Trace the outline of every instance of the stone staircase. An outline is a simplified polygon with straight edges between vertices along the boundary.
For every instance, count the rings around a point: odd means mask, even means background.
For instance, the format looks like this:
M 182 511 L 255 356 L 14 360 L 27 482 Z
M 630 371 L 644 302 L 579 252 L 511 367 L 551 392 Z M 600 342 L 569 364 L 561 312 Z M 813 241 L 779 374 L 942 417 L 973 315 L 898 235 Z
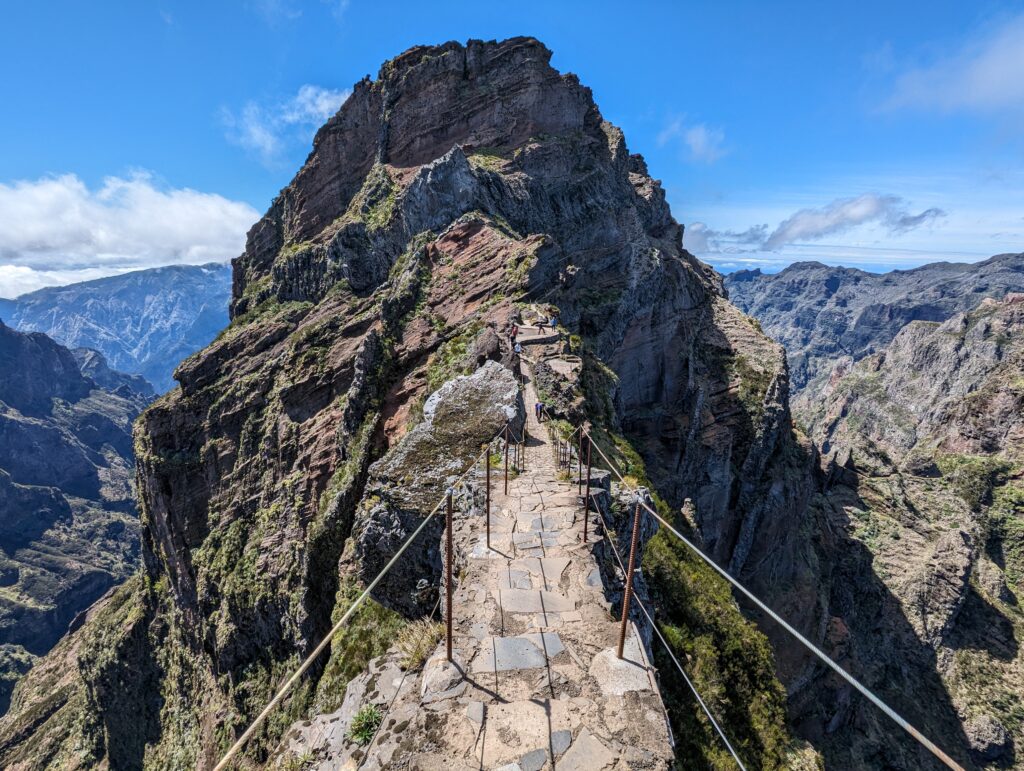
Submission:
M 652 668 L 631 623 L 622 661 L 616 657 L 619 624 L 612 614 L 592 548 L 602 537 L 596 513 L 589 527 L 589 543 L 582 543 L 583 512 L 576 482 L 558 469 L 545 427 L 530 411 L 524 469 L 509 484 L 508 496 L 503 495 L 500 472 L 492 475 L 491 546 L 487 548 L 483 516 L 460 516 L 455 527 L 458 579 L 454 597 L 454 664 L 446 660 L 444 640 L 418 674 L 403 672 L 393 654 L 374 661 L 369 672 L 350 684 L 342 710 L 307 723 L 292 741 L 292 750 L 315 758 L 308 767 L 327 769 L 380 769 L 541 771 L 554 768 L 576 771 L 670 767 L 673 755 L 667 719 Z M 364 703 L 377 703 L 385 715 L 376 737 L 365 749 L 352 745 L 344 736 L 353 714 Z M 537 397 L 529 383 L 524 398 L 531 406 Z

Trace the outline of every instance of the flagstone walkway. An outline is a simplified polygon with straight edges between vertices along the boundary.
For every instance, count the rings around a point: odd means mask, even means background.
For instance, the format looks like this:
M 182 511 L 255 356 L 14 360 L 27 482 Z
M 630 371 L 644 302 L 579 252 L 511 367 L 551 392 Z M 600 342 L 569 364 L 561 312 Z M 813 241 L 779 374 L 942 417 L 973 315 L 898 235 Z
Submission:
M 308 741 L 316 729 L 335 748 L 317 768 L 407 769 L 461 771 L 470 769 L 596 771 L 608 769 L 669 768 L 672 754 L 665 712 L 650 665 L 631 624 L 623 661 L 616 657 L 619 623 L 612 616 L 592 548 L 601 538 L 597 514 L 592 514 L 587 545 L 582 542 L 583 511 L 576 481 L 558 470 L 545 425 L 538 422 L 531 408 L 537 399 L 531 384 L 526 385 L 529 442 L 523 471 L 509 483 L 508 495 L 503 495 L 501 470 L 492 475 L 491 548 L 487 548 L 483 515 L 458 517 L 454 534 L 459 574 L 454 597 L 454 664 L 447 663 L 443 641 L 417 677 L 403 672 L 393 660 L 377 660 L 336 716 L 322 716 L 303 729 Z M 386 713 L 380 731 L 368 748 L 354 749 L 343 737 L 360 699 L 382 704 Z

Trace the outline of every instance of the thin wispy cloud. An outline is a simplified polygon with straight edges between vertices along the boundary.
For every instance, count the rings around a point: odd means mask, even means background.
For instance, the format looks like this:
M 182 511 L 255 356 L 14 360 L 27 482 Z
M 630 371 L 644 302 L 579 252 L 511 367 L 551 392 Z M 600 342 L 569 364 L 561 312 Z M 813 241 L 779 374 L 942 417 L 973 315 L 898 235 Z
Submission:
M 277 167 L 283 163 L 285 152 L 289 149 L 309 142 L 315 130 L 335 114 L 351 92 L 347 90 L 336 90 L 309 84 L 302 85 L 294 97 L 270 106 L 262 105 L 254 101 L 247 102 L 238 114 L 225 107 L 221 112 L 228 140 L 250 151 L 267 167 Z
M 947 112 L 962 111 L 1024 113 L 1024 13 L 1008 19 L 973 36 L 958 48 L 924 65 L 907 69 L 896 80 L 891 94 L 883 105 L 888 108 L 915 108 L 934 109 Z
M 842 233 L 867 223 L 881 223 L 893 234 L 906 232 L 929 223 L 945 215 L 941 209 L 931 208 L 914 215 L 908 211 L 906 202 L 899 196 L 867 193 L 854 198 L 837 199 L 822 207 L 802 209 L 785 220 L 763 241 L 762 248 L 773 251 L 792 243 L 819 240 L 827 236 Z
M 755 252 L 777 252 L 792 245 L 818 241 L 830 236 L 843 234 L 869 224 L 879 226 L 889 235 L 896 236 L 927 226 L 946 216 L 942 209 L 933 206 L 914 214 L 901 196 L 867 193 L 856 197 L 835 199 L 822 207 L 800 209 L 784 219 L 772 230 L 767 224 L 754 225 L 743 230 L 716 230 L 701 222 L 692 223 L 685 230 L 684 242 L 687 249 L 698 254 L 739 254 Z
M 298 20 L 303 17 L 303 7 L 300 0 L 250 0 L 249 7 L 271 27 L 275 27 Z M 337 22 L 341 22 L 349 6 L 349 0 L 321 0 L 321 5 L 327 8 L 332 16 Z
M 251 0 L 250 6 L 269 26 L 276 26 L 282 23 L 298 19 L 302 16 L 302 11 L 298 4 L 290 0 Z
M 657 136 L 657 144 L 662 147 L 672 144 L 685 148 L 684 156 L 689 160 L 710 164 L 718 160 L 728 153 L 725 143 L 725 134 L 721 129 L 710 127 L 703 123 L 689 124 L 682 118 L 677 117 L 669 121 Z
M 43 286 L 165 264 L 198 264 L 229 259 L 243 251 L 246 232 L 259 215 L 249 204 L 186 188 L 168 188 L 159 184 L 150 174 L 140 172 L 127 177 L 107 177 L 98 188 L 90 188 L 74 174 L 0 184 L 0 297 L 8 297 Z

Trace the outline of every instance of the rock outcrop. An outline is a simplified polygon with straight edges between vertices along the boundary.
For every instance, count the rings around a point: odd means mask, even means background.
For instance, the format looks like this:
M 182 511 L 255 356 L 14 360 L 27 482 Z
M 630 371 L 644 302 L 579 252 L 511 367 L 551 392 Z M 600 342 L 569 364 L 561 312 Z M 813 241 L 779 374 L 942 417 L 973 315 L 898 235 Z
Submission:
M 87 348 L 99 351 L 114 370 L 141 376 L 162 393 L 173 387 L 172 371 L 180 361 L 209 343 L 226 324 L 231 281 L 231 269 L 225 264 L 213 263 L 199 266 L 181 265 L 137 271 L 116 276 L 35 291 L 11 300 L 0 300 L 0 318 L 16 330 L 42 332 L 69 348 Z
M 139 385 L 127 377 L 108 368 L 98 353 L 88 356 L 87 366 L 80 365 L 73 353 L 42 334 L 21 334 L 0 323 L 0 713 L 6 710 L 14 680 L 28 669 L 34 659 L 47 653 L 68 628 L 69 624 L 110 588 L 123 581 L 138 564 L 139 534 L 132 480 L 131 423 L 150 399 L 124 384 Z M 89 376 L 101 372 L 101 379 L 124 382 L 111 391 Z

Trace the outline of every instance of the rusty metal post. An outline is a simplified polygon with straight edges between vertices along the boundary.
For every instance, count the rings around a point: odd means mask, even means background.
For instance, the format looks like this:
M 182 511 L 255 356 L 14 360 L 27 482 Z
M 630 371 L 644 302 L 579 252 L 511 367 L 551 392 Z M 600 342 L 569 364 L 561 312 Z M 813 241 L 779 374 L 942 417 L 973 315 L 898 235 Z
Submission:
M 584 499 L 584 524 L 583 539 L 585 545 L 588 540 L 589 509 L 590 501 L 591 477 L 591 449 L 592 441 L 588 435 L 587 440 L 587 464 L 586 487 L 586 493 Z
M 583 451 L 583 432 L 581 427 L 579 433 L 579 442 L 577 450 L 578 470 L 578 494 L 582 492 L 582 467 L 583 459 L 582 455 Z
M 619 659 L 623 658 L 624 645 L 629 615 L 630 605 L 632 594 L 636 552 L 638 541 L 641 504 L 638 496 L 635 508 L 630 551 L 625 591 L 623 599 L 622 615 L 617 655 Z
M 486 545 L 489 551 L 491 547 L 490 538 L 490 507 L 491 501 L 490 478 L 490 446 L 488 443 L 485 447 L 484 457 L 486 470 L 485 475 L 486 500 L 485 509 L 486 535 Z
M 453 611 L 452 607 L 453 589 L 453 510 L 452 498 L 453 490 L 449 488 L 447 494 L 446 519 L 446 591 L 447 599 L 446 610 L 447 632 L 447 658 L 448 662 L 453 662 Z
M 505 434 L 504 461 L 504 494 L 508 496 L 508 479 L 509 457 L 509 429 L 506 423 Z

